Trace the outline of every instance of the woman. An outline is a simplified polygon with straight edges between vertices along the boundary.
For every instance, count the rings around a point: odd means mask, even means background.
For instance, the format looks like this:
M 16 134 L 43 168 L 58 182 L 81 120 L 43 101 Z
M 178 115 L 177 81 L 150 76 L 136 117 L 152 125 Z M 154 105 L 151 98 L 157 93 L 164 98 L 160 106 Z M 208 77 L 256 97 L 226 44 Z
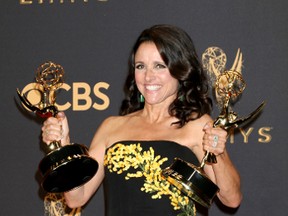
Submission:
M 166 184 L 159 176 L 159 169 L 169 166 L 175 156 L 197 165 L 204 156 L 205 150 L 215 154 L 218 162 L 204 167 L 206 173 L 209 177 L 219 188 L 218 198 L 223 204 L 234 208 L 239 206 L 242 198 L 240 187 L 240 178 L 228 155 L 225 146 L 228 132 L 220 128 L 213 128 L 213 123 L 209 114 L 211 110 L 211 100 L 207 95 L 208 85 L 192 41 L 185 31 L 176 27 L 168 25 L 157 25 L 143 31 L 137 40 L 132 50 L 129 65 L 129 74 L 126 81 L 126 98 L 123 102 L 121 109 L 121 116 L 115 116 L 107 118 L 96 131 L 89 150 L 90 156 L 96 159 L 99 164 L 98 172 L 88 183 L 64 194 L 67 204 L 72 208 L 82 206 L 90 199 L 104 179 L 104 184 L 107 215 L 176 215 L 194 203 L 190 201 L 182 201 L 172 187 L 164 193 L 163 189 Z M 62 146 L 70 143 L 68 121 L 64 113 L 60 112 L 56 118 L 50 118 L 45 121 L 42 128 L 43 141 L 48 144 L 52 141 L 61 139 Z M 218 136 L 217 146 L 213 140 L 214 135 Z M 154 172 L 154 180 L 149 179 Z M 153 173 L 151 168 L 153 163 Z

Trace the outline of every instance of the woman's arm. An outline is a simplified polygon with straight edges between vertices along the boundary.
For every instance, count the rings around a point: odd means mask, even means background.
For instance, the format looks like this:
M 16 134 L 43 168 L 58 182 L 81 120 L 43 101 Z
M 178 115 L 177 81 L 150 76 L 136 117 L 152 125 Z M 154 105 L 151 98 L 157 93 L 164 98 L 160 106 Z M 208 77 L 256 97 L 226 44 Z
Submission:
M 210 165 L 205 165 L 204 169 L 206 173 L 216 184 L 220 189 L 217 195 L 220 200 L 224 205 L 235 208 L 239 206 L 241 202 L 242 198 L 242 194 L 240 184 L 240 176 L 238 172 L 234 166 L 230 158 L 226 149 L 227 133 L 226 131 L 220 128 L 213 128 L 213 123 L 209 122 L 204 126 L 203 131 L 204 131 L 203 142 L 202 141 L 204 151 L 208 151 L 216 155 L 217 163 Z M 213 146 L 214 140 L 214 136 L 218 136 L 218 141 L 216 146 Z
M 97 161 L 99 166 L 97 172 L 93 178 L 85 184 L 81 186 L 64 193 L 65 200 L 70 208 L 74 208 L 82 206 L 89 200 L 101 184 L 104 177 L 104 166 L 103 164 L 106 146 L 105 144 L 107 135 L 104 133 L 107 133 L 105 125 L 105 122 L 99 128 L 95 134 L 89 149 L 89 155 Z M 69 127 L 67 118 L 63 112 L 59 112 L 56 118 L 52 117 L 48 118 L 44 123 L 42 129 L 42 139 L 47 145 L 55 140 L 61 140 L 61 144 L 62 146 L 70 144 L 69 131 Z

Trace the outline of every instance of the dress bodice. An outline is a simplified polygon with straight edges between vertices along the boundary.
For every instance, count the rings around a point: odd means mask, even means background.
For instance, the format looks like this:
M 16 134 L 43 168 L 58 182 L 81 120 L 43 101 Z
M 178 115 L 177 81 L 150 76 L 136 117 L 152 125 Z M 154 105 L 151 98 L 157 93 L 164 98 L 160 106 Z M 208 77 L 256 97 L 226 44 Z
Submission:
M 178 157 L 190 163 L 198 165 L 199 163 L 193 152 L 187 147 L 171 141 L 121 141 L 113 145 L 106 150 L 105 163 L 105 174 L 104 185 L 106 209 L 106 216 L 128 216 L 132 215 L 143 216 L 158 216 L 162 215 L 169 216 L 175 216 L 181 213 L 181 210 L 174 210 L 171 201 L 171 197 L 163 194 L 159 200 L 159 196 L 152 198 L 156 194 L 153 187 L 157 185 L 158 179 L 150 181 L 150 178 L 156 178 L 155 176 L 151 177 L 148 173 L 158 172 L 159 170 L 168 167 L 172 163 L 174 158 Z M 147 158 L 152 158 L 154 162 L 149 162 L 151 167 L 159 167 L 157 171 L 153 168 L 153 170 L 148 170 L 143 176 L 143 169 L 146 169 L 143 163 L 147 164 Z M 120 144 L 123 148 L 117 148 Z M 127 178 L 128 172 L 130 176 Z M 137 167 L 137 162 L 139 166 Z

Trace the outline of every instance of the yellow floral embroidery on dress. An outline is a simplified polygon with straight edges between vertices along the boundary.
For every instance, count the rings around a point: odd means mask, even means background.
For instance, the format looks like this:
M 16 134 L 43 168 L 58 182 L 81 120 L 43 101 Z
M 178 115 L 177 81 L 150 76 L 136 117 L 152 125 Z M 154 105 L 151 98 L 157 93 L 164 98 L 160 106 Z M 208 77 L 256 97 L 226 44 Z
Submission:
M 172 185 L 161 176 L 161 165 L 169 159 L 163 158 L 159 155 L 155 156 L 154 154 L 154 150 L 151 146 L 148 151 L 142 151 L 142 148 L 140 144 L 135 144 L 125 145 L 118 143 L 109 149 L 106 154 L 104 160 L 104 164 L 110 172 L 116 172 L 117 174 L 121 174 L 125 171 L 127 171 L 131 168 L 135 169 L 135 173 L 127 172 L 125 179 L 144 177 L 145 178 L 143 186 L 140 190 L 149 193 L 153 193 L 152 199 L 161 199 L 162 195 L 167 195 L 171 201 L 171 204 L 175 210 L 181 209 L 182 213 L 178 214 L 178 216 L 196 216 L 196 211 L 195 206 L 193 201 L 186 196 L 182 195 L 178 189 Z

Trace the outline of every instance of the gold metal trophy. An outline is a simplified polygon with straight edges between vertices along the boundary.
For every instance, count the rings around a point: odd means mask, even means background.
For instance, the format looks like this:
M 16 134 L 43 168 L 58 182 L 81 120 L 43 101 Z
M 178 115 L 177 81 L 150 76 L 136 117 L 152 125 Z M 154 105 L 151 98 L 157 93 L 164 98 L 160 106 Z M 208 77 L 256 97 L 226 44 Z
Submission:
M 77 144 L 71 144 L 62 146 L 60 141 L 54 140 L 48 147 L 49 149 L 47 154 L 41 161 L 39 165 L 39 170 L 43 177 L 41 185 L 45 191 L 55 193 L 68 191 L 85 183 L 91 179 L 94 176 L 98 169 L 98 163 L 89 156 L 87 147 L 85 145 Z M 45 62 L 36 70 L 36 82 L 37 84 L 35 90 L 38 90 L 41 94 L 41 100 L 37 105 L 33 105 L 27 98 L 25 95 L 21 95 L 20 91 L 17 88 L 17 93 L 21 101 L 23 106 L 35 113 L 42 118 L 47 118 L 52 116 L 56 117 L 58 110 L 55 104 L 55 98 L 56 100 L 55 92 L 63 83 L 64 70 L 61 66 L 51 62 Z
M 205 58 L 204 54 L 210 53 L 208 65 L 211 70 L 207 69 L 208 72 L 212 71 L 214 75 L 210 73 L 211 77 L 211 84 L 215 91 L 215 95 L 219 106 L 221 110 L 220 114 L 214 122 L 213 127 L 220 127 L 226 130 L 244 125 L 258 115 L 263 108 L 265 104 L 264 102 L 254 111 L 246 117 L 238 118 L 236 113 L 231 109 L 231 101 L 235 101 L 244 90 L 246 86 L 246 84 L 242 77 L 241 71 L 242 67 L 242 53 L 238 50 L 232 69 L 224 71 L 226 60 L 225 54 L 218 48 L 212 47 L 203 54 L 203 58 Z M 210 208 L 213 199 L 219 190 L 218 186 L 213 183 L 205 173 L 203 169 L 206 163 L 217 163 L 216 156 L 213 154 L 207 151 L 201 162 L 200 166 L 196 166 L 179 158 L 175 158 L 172 164 L 162 171 L 162 176 L 168 180 L 171 184 L 175 186 L 183 193 L 187 196 L 205 207 Z M 218 66 L 223 69 L 222 71 L 214 65 L 216 59 L 218 63 L 224 63 L 218 60 L 220 58 L 225 61 L 224 64 Z

